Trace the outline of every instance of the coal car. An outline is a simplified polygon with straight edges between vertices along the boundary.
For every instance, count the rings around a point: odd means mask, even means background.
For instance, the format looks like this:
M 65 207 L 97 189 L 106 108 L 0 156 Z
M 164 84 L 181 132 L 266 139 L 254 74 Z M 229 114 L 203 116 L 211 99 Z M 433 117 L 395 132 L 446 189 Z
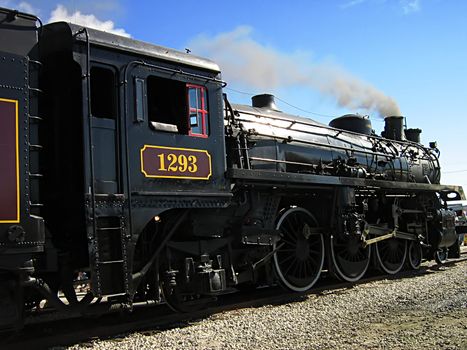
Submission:
M 302 292 L 312 288 L 324 269 L 343 281 L 357 281 L 371 266 L 393 275 L 406 266 L 417 269 L 423 259 L 436 257 L 457 239 L 453 213 L 447 209 L 447 201 L 465 199 L 461 187 L 441 185 L 437 145 L 422 146 L 418 129 L 405 129 L 402 116 L 388 116 L 382 137 L 375 134 L 368 118 L 352 114 L 334 119 L 329 125 L 280 112 L 269 94 L 254 96 L 252 106 L 231 104 L 223 93 L 224 83 L 218 65 L 207 59 L 65 22 L 43 25 L 36 16 L 0 8 L 0 330 L 21 327 L 26 314 L 48 307 L 61 312 L 87 312 L 94 308 L 104 311 L 117 304 L 130 309 L 135 302 L 152 300 L 167 303 L 177 311 L 190 312 L 215 301 L 218 296 L 248 287 L 280 284 L 291 291 Z M 85 283 L 86 295 L 77 295 L 75 285 Z

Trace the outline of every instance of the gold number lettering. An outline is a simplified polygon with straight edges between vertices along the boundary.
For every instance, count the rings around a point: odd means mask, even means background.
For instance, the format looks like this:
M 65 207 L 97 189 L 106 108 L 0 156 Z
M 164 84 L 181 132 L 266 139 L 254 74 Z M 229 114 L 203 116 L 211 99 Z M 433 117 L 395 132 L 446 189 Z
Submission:
M 191 156 L 188 156 L 188 163 L 189 161 L 188 171 L 191 173 L 196 173 L 198 171 L 198 167 L 196 163 L 197 163 L 197 157 L 193 155 L 189 155 Z
M 160 165 L 158 170 L 161 171 L 167 171 L 166 167 L 165 166 L 165 155 L 163 154 L 158 154 L 159 159 L 159 163 Z
M 170 163 L 168 167 L 168 171 L 171 172 L 177 172 L 177 156 L 174 154 L 169 154 L 167 157 L 167 159 Z
M 178 170 L 181 172 L 185 172 L 187 170 L 188 166 L 188 160 L 186 156 L 187 155 L 182 154 L 178 156 L 178 163 L 179 165 Z
M 187 171 L 191 173 L 196 173 L 198 170 L 197 160 L 198 161 L 197 157 L 193 155 L 188 156 L 184 154 L 177 155 L 172 153 L 168 154 L 163 153 L 156 156 L 159 158 L 159 171 L 178 172 L 182 173 Z M 167 167 L 166 161 L 169 165 Z

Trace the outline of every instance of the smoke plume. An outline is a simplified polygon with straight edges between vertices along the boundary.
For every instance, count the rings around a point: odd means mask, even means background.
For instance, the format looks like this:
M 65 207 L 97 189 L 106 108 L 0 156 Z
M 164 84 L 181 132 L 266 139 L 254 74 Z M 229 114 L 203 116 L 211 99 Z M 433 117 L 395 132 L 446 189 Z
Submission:
M 304 86 L 318 91 L 324 95 L 333 97 L 339 106 L 354 109 L 360 109 L 377 112 L 381 116 L 400 115 L 399 107 L 394 100 L 370 84 L 359 79 L 336 65 L 329 63 L 313 63 L 307 55 L 299 52 L 290 54 L 282 53 L 272 48 L 262 45 L 251 38 L 252 28 L 245 26 L 241 26 L 230 32 L 223 33 L 213 37 L 201 35 L 192 40 L 188 45 L 194 53 L 210 57 L 220 65 L 225 79 L 230 82 L 234 81 L 261 89 L 266 92 L 275 88 L 291 86 Z

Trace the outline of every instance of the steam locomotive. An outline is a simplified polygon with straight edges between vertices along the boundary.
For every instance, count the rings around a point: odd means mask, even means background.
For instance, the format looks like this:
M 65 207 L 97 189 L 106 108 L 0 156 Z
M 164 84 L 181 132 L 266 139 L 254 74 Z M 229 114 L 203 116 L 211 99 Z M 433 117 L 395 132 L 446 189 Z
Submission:
M 422 146 L 419 129 L 405 129 L 401 116 L 387 116 L 383 136 L 375 135 L 369 119 L 358 115 L 344 115 L 327 125 L 278 111 L 272 95 L 255 95 L 252 106 L 230 104 L 223 92 L 224 83 L 217 64 L 202 58 L 69 23 L 42 24 L 36 16 L 0 8 L 0 330 L 21 327 L 25 314 L 41 309 L 43 302 L 60 312 L 87 312 L 98 307 L 102 312 L 118 304 L 130 308 L 135 301 L 165 301 L 176 310 L 187 313 L 214 301 L 218 296 L 246 287 L 280 284 L 291 291 L 302 292 L 312 288 L 324 269 L 341 280 L 353 282 L 363 277 L 370 265 L 394 275 L 406 266 L 417 270 L 423 258 L 445 260 L 447 248 L 456 241 L 455 214 L 446 207 L 449 200 L 465 199 L 462 187 L 441 185 L 437 145 Z M 84 275 L 88 293 L 78 296 L 74 286 Z

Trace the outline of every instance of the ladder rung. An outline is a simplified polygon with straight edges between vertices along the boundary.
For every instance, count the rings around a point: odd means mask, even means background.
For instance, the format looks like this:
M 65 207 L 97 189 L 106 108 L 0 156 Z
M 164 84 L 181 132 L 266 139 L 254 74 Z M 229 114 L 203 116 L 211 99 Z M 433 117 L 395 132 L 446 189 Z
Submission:
M 45 204 L 39 203 L 34 203 L 30 202 L 29 205 L 31 207 L 43 207 L 44 205 Z
M 42 91 L 41 89 L 28 86 L 28 90 L 31 91 L 38 93 L 43 93 L 43 89 Z
M 103 265 L 116 264 L 120 264 L 124 262 L 123 260 L 111 260 L 109 261 L 101 261 L 97 262 L 98 264 Z
M 43 149 L 43 146 L 42 145 L 34 144 L 30 144 L 29 146 L 30 150 L 38 150 L 38 151 Z
M 121 230 L 121 227 L 100 227 L 102 228 L 97 228 L 98 231 L 106 231 L 117 230 Z
M 39 121 L 43 121 L 43 118 L 38 116 L 33 115 L 29 115 L 29 119 Z
M 42 62 L 41 62 L 37 60 L 29 59 L 29 63 L 32 63 L 37 65 L 41 67 L 43 66 Z

